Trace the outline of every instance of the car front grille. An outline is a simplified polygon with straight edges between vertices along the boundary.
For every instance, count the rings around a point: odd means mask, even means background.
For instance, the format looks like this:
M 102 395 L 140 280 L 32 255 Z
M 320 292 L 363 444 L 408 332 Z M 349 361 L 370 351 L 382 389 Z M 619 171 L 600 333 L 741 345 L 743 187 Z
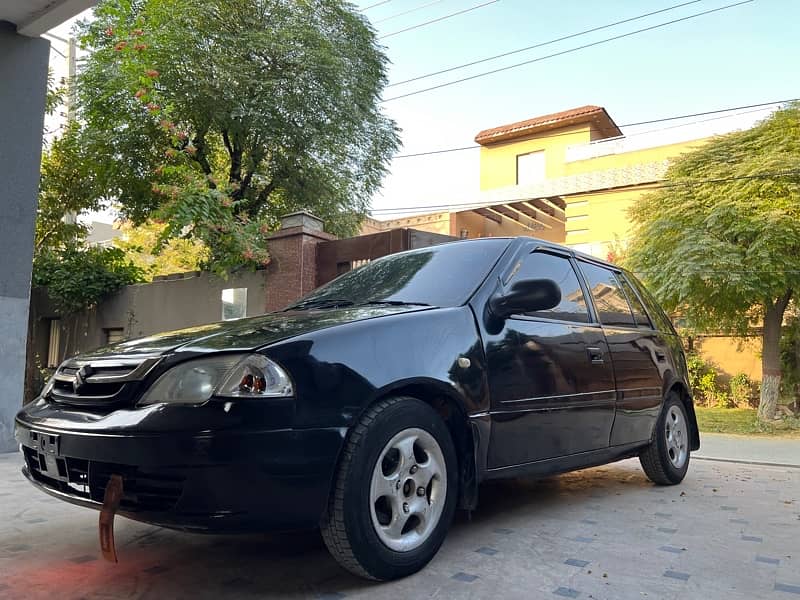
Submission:
M 183 491 L 185 476 L 166 469 L 152 470 L 123 465 L 65 457 L 61 458 L 50 457 L 32 448 L 23 446 L 24 456 L 28 471 L 33 479 L 45 487 L 78 499 L 90 500 L 102 503 L 106 487 L 112 474 L 119 474 L 123 480 L 123 495 L 120 505 L 122 509 L 132 512 L 166 512 L 174 508 Z M 56 462 L 48 465 L 48 460 Z
M 140 381 L 148 374 L 158 361 L 158 357 L 147 357 L 143 358 L 131 358 L 91 360 L 73 359 L 62 364 L 53 378 L 53 385 L 46 395 L 49 400 L 65 404 L 103 406 L 110 407 L 128 402 L 132 399 Z

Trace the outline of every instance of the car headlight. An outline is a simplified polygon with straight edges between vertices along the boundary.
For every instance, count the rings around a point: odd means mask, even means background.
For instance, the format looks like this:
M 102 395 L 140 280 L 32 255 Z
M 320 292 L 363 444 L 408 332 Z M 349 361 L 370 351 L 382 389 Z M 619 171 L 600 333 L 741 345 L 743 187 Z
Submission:
M 147 391 L 137 404 L 144 405 L 159 403 L 184 404 L 202 404 L 214 396 L 232 398 L 264 398 L 289 397 L 293 395 L 293 386 L 287 373 L 279 366 L 261 354 L 239 355 L 223 355 L 192 360 L 176 365 L 163 374 Z

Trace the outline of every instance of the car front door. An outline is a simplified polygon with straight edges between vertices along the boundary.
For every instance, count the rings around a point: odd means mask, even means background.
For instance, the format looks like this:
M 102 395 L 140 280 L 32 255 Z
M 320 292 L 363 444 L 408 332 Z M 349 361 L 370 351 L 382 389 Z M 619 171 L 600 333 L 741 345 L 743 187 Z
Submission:
M 658 417 L 664 393 L 663 384 L 666 372 L 673 368 L 671 361 L 671 351 L 666 340 L 653 326 L 637 293 L 621 272 L 602 265 L 581 260 L 578 264 L 585 277 L 611 352 L 617 390 L 616 415 L 609 444 L 614 446 L 643 441 L 650 439 L 653 427 Z
M 517 260 L 503 284 L 504 291 L 510 289 L 516 282 L 535 279 L 552 279 L 561 289 L 561 301 L 554 309 L 512 315 L 505 319 L 501 330 L 486 341 L 491 401 L 492 430 L 488 460 L 489 468 L 500 468 L 605 448 L 608 444 L 614 417 L 615 396 L 611 359 L 601 328 L 593 319 L 585 298 L 586 292 L 579 279 L 569 256 L 551 249 L 531 247 Z

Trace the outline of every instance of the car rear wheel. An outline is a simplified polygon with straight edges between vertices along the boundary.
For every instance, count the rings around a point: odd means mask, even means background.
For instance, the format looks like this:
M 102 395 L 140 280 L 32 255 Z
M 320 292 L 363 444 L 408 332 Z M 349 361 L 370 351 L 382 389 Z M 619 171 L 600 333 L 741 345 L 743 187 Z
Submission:
M 330 552 L 343 567 L 360 576 L 377 580 L 391 580 L 409 575 L 421 569 L 431 560 L 442 544 L 454 514 L 458 484 L 456 455 L 448 429 L 439 415 L 428 405 L 416 398 L 396 397 L 380 401 L 368 410 L 349 436 L 337 471 L 326 514 L 321 524 L 323 538 Z
M 640 454 L 640 462 L 648 478 L 655 483 L 661 485 L 672 485 L 680 483 L 685 477 L 689 465 L 691 432 L 689 423 L 683 403 L 676 393 L 670 392 L 666 399 L 660 416 L 656 425 L 655 437 L 648 447 Z

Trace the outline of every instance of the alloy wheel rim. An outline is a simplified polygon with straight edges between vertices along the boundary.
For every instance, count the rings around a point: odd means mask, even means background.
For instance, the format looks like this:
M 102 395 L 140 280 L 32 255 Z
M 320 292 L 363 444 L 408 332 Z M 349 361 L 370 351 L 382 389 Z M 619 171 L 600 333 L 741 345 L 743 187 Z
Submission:
M 673 405 L 668 410 L 665 421 L 665 428 L 667 455 L 670 462 L 675 468 L 679 469 L 683 467 L 688 456 L 688 435 L 685 418 L 682 412 L 677 406 Z
M 418 428 L 409 428 L 399 432 L 384 446 L 374 467 L 370 485 L 370 509 L 372 524 L 379 539 L 390 549 L 399 552 L 408 552 L 422 545 L 429 537 L 439 523 L 444 507 L 447 491 L 447 479 L 446 466 L 441 448 L 433 436 L 426 431 Z

